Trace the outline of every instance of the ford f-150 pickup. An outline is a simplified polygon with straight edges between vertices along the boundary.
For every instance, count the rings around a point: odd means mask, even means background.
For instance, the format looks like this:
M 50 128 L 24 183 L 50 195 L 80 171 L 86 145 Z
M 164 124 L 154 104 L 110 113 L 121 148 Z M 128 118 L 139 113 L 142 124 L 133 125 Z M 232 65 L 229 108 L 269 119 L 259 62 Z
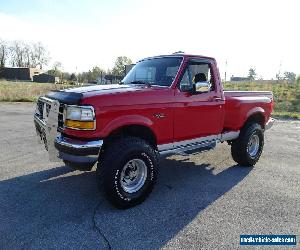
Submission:
M 155 183 L 157 176 L 159 154 L 191 154 L 214 148 L 218 142 L 227 142 L 231 147 L 231 153 L 234 161 L 243 166 L 254 166 L 262 154 L 264 143 L 264 131 L 272 126 L 274 121 L 271 117 L 274 102 L 272 93 L 264 91 L 247 92 L 243 91 L 224 91 L 215 59 L 208 57 L 184 54 L 173 54 L 143 59 L 134 66 L 119 84 L 109 85 L 88 86 L 58 91 L 52 91 L 38 100 L 34 118 L 37 133 L 49 152 L 50 160 L 61 159 L 67 165 L 76 169 L 88 171 L 97 163 L 97 176 L 104 188 L 105 195 L 112 204 L 120 208 L 127 208 L 141 203 L 150 193 Z

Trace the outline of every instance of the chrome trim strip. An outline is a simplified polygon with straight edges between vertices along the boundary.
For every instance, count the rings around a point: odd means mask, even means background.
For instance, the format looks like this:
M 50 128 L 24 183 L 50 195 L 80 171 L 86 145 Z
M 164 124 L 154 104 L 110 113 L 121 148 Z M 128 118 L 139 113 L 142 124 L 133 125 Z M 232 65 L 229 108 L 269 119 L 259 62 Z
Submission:
M 39 99 L 51 105 L 54 100 L 48 98 L 44 96 L 40 97 Z
M 271 128 L 274 124 L 276 120 L 275 119 L 270 117 L 265 126 L 265 130 L 267 130 Z
M 34 119 L 41 127 L 45 128 L 46 126 L 45 122 L 42 120 L 37 117 L 39 116 L 34 115 Z
M 55 142 L 61 145 L 71 148 L 78 149 L 94 148 L 98 148 L 100 149 L 103 144 L 103 140 L 87 141 L 83 141 L 81 140 L 64 137 L 60 135 L 56 137 Z

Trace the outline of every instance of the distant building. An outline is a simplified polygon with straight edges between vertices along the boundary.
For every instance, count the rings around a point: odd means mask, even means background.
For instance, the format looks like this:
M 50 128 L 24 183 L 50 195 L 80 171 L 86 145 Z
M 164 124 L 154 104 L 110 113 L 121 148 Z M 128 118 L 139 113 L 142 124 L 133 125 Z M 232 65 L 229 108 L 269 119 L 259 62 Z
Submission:
M 240 77 L 232 76 L 230 79 L 231 82 L 245 81 L 249 81 L 250 79 L 247 77 Z
M 41 69 L 24 67 L 14 68 L 16 67 L 6 67 L 1 69 L 0 70 L 0 78 L 4 78 L 10 80 L 17 80 L 32 81 L 34 76 L 41 73 Z
M 134 64 L 128 64 L 130 65 L 125 65 L 125 73 L 127 76 L 127 73 L 136 65 Z
M 59 77 L 56 77 L 52 75 L 45 73 L 40 73 L 42 74 L 35 75 L 33 76 L 33 80 L 34 82 L 47 83 L 58 83 L 59 81 Z

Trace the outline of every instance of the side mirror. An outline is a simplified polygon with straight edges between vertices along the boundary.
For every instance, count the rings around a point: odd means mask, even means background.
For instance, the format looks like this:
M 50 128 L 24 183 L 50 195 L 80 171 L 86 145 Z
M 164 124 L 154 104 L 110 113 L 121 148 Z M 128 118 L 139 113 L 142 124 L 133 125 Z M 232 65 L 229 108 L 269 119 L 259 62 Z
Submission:
M 180 85 L 180 88 L 181 92 L 186 92 L 191 93 L 191 94 L 195 92 L 195 86 L 193 83 L 192 85 L 188 84 L 184 84 Z
M 198 82 L 194 84 L 195 86 L 195 91 L 198 92 L 208 92 L 210 89 L 210 83 L 206 82 Z

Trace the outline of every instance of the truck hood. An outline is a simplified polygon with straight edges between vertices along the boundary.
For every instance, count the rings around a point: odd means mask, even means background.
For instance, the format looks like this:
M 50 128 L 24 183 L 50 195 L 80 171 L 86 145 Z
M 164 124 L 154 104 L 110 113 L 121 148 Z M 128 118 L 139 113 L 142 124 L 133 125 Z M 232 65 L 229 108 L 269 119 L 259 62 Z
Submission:
M 57 100 L 62 103 L 68 104 L 71 105 L 76 105 L 80 104 L 81 100 L 86 97 L 114 94 L 128 92 L 140 91 L 155 88 L 156 87 L 149 87 L 145 85 L 126 85 L 112 84 L 110 85 L 99 85 L 87 86 L 75 88 L 66 89 L 64 90 L 52 91 L 47 94 L 46 97 Z
M 125 89 L 129 90 L 132 89 L 136 89 L 137 86 L 131 85 L 109 84 L 111 85 L 94 85 L 81 87 L 68 89 L 64 90 L 66 92 L 79 93 L 81 94 L 89 92 L 101 91 L 110 92 L 114 92 L 117 90 Z M 140 84 L 139 87 L 140 89 Z

